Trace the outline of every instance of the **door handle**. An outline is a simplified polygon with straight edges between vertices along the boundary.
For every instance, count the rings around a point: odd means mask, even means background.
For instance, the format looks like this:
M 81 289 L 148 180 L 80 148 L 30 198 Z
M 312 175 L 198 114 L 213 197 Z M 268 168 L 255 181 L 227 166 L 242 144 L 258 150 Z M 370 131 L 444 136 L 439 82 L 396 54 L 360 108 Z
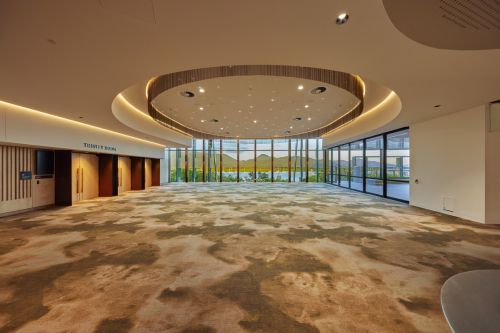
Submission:
M 84 189 L 84 170 L 85 169 L 81 168 L 81 193 L 83 193 Z
M 77 195 L 79 193 L 80 183 L 80 174 L 79 170 L 81 169 L 77 168 L 76 171 L 76 191 Z

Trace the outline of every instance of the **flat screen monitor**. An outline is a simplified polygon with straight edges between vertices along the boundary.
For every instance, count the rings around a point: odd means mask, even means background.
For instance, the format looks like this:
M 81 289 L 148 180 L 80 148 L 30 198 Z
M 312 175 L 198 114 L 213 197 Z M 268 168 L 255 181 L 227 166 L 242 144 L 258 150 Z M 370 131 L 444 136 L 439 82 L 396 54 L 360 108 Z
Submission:
M 54 174 L 54 151 L 48 150 L 36 150 L 35 154 L 36 166 L 35 174 L 38 175 L 43 175 Z

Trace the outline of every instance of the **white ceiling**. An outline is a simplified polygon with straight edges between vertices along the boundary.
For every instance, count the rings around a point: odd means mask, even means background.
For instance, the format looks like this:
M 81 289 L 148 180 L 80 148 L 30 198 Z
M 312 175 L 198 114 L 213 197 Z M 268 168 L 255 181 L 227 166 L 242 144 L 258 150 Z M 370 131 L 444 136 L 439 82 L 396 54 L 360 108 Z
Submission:
M 360 103 L 359 99 L 346 90 L 319 82 L 292 78 L 261 76 L 241 76 L 204 80 L 193 84 L 178 86 L 163 93 L 154 100 L 154 105 L 165 115 L 190 128 L 206 133 L 216 135 L 247 138 L 263 138 L 277 136 L 283 136 L 310 131 L 327 125 L 351 110 Z M 328 88 L 324 93 L 315 95 L 310 93 L 310 90 L 319 86 Z M 183 97 L 180 93 L 187 90 L 194 92 L 195 96 L 191 98 Z M 204 93 L 198 93 L 199 87 L 204 88 Z M 299 84 L 304 86 L 303 90 L 298 89 Z
M 122 124 L 111 113 L 111 103 L 119 93 L 154 76 L 183 70 L 234 64 L 274 64 L 295 65 L 329 69 L 358 74 L 363 78 L 394 90 L 402 100 L 402 111 L 394 120 L 379 130 L 395 128 L 488 102 L 500 98 L 500 50 L 459 51 L 431 48 L 410 39 L 396 28 L 388 16 L 382 0 L 321 0 L 313 2 L 281 0 L 258 0 L 247 2 L 227 0 L 212 1 L 190 0 L 175 1 L 95 0 L 46 0 L 32 1 L 2 0 L 0 7 L 0 99 L 5 101 L 158 142 L 164 142 L 158 136 L 140 132 Z M 350 21 L 342 26 L 335 25 L 335 17 L 342 11 L 349 11 Z M 427 24 L 421 29 L 434 29 Z M 442 108 L 433 108 L 440 103 Z

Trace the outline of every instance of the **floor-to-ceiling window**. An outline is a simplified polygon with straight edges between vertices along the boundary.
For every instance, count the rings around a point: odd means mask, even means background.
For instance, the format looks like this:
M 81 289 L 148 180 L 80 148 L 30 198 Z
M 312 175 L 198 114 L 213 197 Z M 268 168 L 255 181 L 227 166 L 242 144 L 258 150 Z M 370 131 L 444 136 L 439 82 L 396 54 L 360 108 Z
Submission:
M 363 184 L 364 162 L 364 145 L 362 140 L 351 143 L 349 144 L 350 152 L 350 188 L 360 191 L 363 191 Z
M 253 182 L 255 173 L 255 149 L 254 151 L 255 144 L 255 140 L 240 140 L 239 143 L 240 148 L 239 155 L 240 164 L 239 167 L 240 182 Z
M 274 182 L 288 182 L 289 178 L 289 139 L 277 139 L 273 141 L 273 172 Z
M 339 159 L 340 167 L 340 186 L 345 187 L 349 187 L 349 175 L 350 171 L 349 160 L 350 160 L 349 155 L 349 145 L 347 144 L 348 145 L 343 145 L 339 147 L 340 149 L 340 161 Z
M 238 144 L 237 140 L 222 140 L 222 182 L 237 182 L 238 160 L 238 155 L 237 144 Z
M 165 155 L 167 159 L 165 166 L 169 171 L 169 182 L 266 182 L 325 182 L 324 152 L 322 148 L 322 139 L 221 139 L 194 139 L 192 148 L 183 148 L 167 149 Z
M 379 195 L 385 194 L 383 190 L 384 186 L 383 172 L 382 167 L 383 163 L 384 141 L 383 136 L 379 136 L 371 138 L 365 140 L 365 151 L 366 155 L 365 162 L 366 167 L 365 171 L 366 183 L 366 192 Z
M 333 147 L 335 148 L 330 148 L 330 152 L 331 152 L 330 156 L 331 166 L 331 183 L 337 185 L 339 185 L 340 177 L 340 151 L 339 147 Z
M 330 154 L 331 183 L 356 190 L 404 201 L 409 201 L 410 157 L 409 129 L 405 128 L 376 136 L 329 148 Z
M 272 140 L 268 139 L 269 140 L 256 140 L 256 156 L 257 154 L 256 163 L 256 182 L 272 182 L 272 154 L 271 150 Z
M 410 156 L 409 143 L 409 133 L 408 129 L 403 130 L 387 134 L 386 166 L 387 182 L 387 196 L 389 197 L 408 201 L 409 199 Z

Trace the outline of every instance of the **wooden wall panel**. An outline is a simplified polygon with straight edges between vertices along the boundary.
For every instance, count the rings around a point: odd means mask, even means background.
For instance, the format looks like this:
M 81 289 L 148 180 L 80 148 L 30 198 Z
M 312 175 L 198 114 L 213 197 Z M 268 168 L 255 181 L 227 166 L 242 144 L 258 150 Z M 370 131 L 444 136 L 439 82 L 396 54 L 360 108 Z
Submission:
M 56 150 L 55 153 L 55 204 L 63 206 L 71 206 L 72 202 L 72 152 L 68 150 Z
M 145 188 L 145 170 L 144 165 L 145 163 L 144 158 L 132 157 L 131 158 L 131 189 L 134 190 L 144 190 Z
M 0 145 L 0 214 L 18 210 L 31 208 L 32 204 L 32 184 L 33 180 L 20 180 L 20 171 L 29 171 L 33 172 L 33 166 L 34 152 L 32 148 L 15 146 Z
M 32 193 L 31 192 L 32 180 L 20 180 L 20 171 L 32 171 L 34 155 L 33 148 L 0 145 L 0 201 L 7 201 L 30 198 Z
M 160 159 L 151 159 L 151 172 L 152 186 L 160 186 Z
M 101 154 L 99 157 L 99 196 L 106 197 L 113 196 L 118 194 L 118 178 L 117 167 L 118 159 L 116 155 Z

